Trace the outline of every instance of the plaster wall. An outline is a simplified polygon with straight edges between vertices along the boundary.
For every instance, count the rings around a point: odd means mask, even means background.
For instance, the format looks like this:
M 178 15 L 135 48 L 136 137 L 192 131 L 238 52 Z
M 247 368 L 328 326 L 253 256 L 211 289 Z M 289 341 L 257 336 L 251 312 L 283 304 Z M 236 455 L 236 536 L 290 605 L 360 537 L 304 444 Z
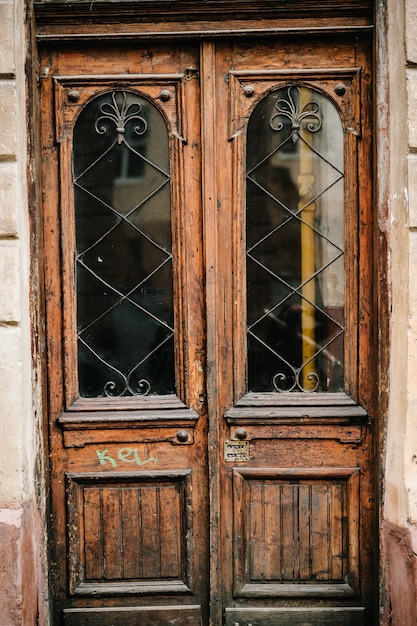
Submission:
M 29 277 L 30 273 L 30 257 L 27 189 L 27 157 L 25 59 L 26 55 L 25 12 L 23 0 L 0 0 L 0 318 L 0 619 L 2 626 L 46 624 L 44 619 L 46 602 L 38 590 L 46 586 L 38 583 L 42 577 L 41 556 L 41 527 L 35 492 L 35 462 L 37 453 L 34 420 L 34 396 L 32 390 L 32 374 Z
M 406 31 L 406 45 L 408 112 L 408 164 L 409 226 L 410 254 L 409 271 L 410 275 L 409 292 L 409 313 L 408 336 L 409 350 L 407 388 L 407 405 L 406 442 L 404 454 L 404 465 L 408 504 L 407 519 L 413 526 L 417 525 L 417 362 L 417 274 L 415 270 L 417 257 L 417 0 L 407 0 Z
M 385 475 L 384 514 L 392 523 L 401 524 L 407 517 L 407 497 L 404 482 L 404 454 L 407 414 L 407 384 L 409 336 L 408 331 L 409 289 L 409 258 L 410 238 L 407 199 L 407 124 L 406 120 L 407 98 L 404 44 L 398 49 L 398 42 L 404 42 L 405 17 L 403 0 L 388 0 L 386 53 L 387 67 L 381 67 L 379 89 L 384 90 L 377 105 L 387 107 L 387 119 L 382 128 L 378 119 L 378 135 L 383 134 L 383 141 L 388 142 L 382 155 L 377 148 L 378 185 L 383 194 L 378 199 L 378 211 L 385 211 L 380 217 L 380 228 L 386 232 L 388 237 L 389 293 L 380 295 L 388 298 L 391 312 L 391 346 L 389 384 L 389 395 Z M 391 76 L 396 76 L 396 86 L 386 79 Z
M 417 622 L 417 274 L 416 270 L 417 248 L 417 0 L 388 0 L 385 44 L 387 64 L 385 73 L 382 67 L 377 81 L 386 95 L 385 102 L 388 114 L 386 128 L 377 128 L 378 134 L 385 133 L 387 144 L 387 160 L 377 154 L 379 167 L 378 184 L 386 193 L 385 223 L 379 223 L 389 236 L 389 289 L 386 296 L 390 301 L 390 342 L 389 395 L 384 462 L 382 470 L 383 490 L 383 504 L 382 563 L 386 568 L 386 583 L 382 597 L 381 624 L 392 626 L 414 626 Z

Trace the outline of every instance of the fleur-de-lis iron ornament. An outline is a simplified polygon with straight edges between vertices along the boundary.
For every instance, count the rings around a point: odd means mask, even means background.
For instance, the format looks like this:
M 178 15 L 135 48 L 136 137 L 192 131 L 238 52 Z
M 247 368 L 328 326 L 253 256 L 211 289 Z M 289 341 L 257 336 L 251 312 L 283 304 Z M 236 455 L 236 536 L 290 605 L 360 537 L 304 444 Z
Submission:
M 148 126 L 146 121 L 141 114 L 142 108 L 140 104 L 136 102 L 127 103 L 127 96 L 126 92 L 113 92 L 111 95 L 112 99 L 112 103 L 108 102 L 101 105 L 99 110 L 101 114 L 96 121 L 95 126 L 96 133 L 105 134 L 108 130 L 107 126 L 102 124 L 103 121 L 110 121 L 114 123 L 116 127 L 118 145 L 123 143 L 126 126 L 130 121 L 135 120 L 138 122 L 134 127 L 135 134 L 142 135 L 147 131 Z M 120 93 L 121 97 L 117 97 Z
M 280 98 L 274 106 L 274 111 L 271 116 L 270 123 L 270 127 L 275 131 L 281 131 L 284 127 L 284 123 L 278 118 L 286 117 L 291 121 L 291 137 L 294 144 L 298 141 L 300 134 L 301 122 L 305 119 L 310 120 L 306 127 L 312 133 L 318 132 L 321 129 L 322 121 L 319 115 L 319 106 L 317 102 L 311 101 L 305 104 L 302 110 L 300 110 L 300 88 L 292 86 L 287 90 L 288 99 Z

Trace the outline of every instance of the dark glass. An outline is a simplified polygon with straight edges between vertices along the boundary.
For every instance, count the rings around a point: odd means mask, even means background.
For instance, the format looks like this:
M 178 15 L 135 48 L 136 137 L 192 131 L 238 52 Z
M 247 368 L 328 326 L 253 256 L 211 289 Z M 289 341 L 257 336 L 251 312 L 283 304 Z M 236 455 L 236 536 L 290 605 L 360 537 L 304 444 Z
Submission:
M 339 114 L 334 106 L 324 95 L 308 88 L 292 85 L 269 93 L 255 108 L 249 121 L 247 135 L 247 215 L 246 228 L 247 258 L 248 390 L 254 392 L 284 391 L 329 392 L 343 391 L 344 327 L 344 208 L 343 131 Z
M 76 232 L 76 270 L 79 392 L 81 397 L 124 396 L 175 393 L 174 363 L 173 296 L 168 131 L 162 115 L 153 104 L 141 96 L 131 92 L 105 92 L 88 103 L 79 115 L 74 132 L 73 173 Z

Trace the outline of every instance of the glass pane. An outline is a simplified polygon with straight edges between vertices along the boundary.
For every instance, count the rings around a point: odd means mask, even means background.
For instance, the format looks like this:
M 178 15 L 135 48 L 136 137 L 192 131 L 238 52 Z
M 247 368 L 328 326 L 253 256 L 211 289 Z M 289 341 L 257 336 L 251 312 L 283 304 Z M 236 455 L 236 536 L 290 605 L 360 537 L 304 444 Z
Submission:
M 344 196 L 343 131 L 339 115 L 333 104 L 323 95 L 306 87 L 293 85 L 271 92 L 256 106 L 249 121 L 247 137 L 247 304 L 248 390 L 255 392 L 281 391 L 332 392 L 343 391 L 344 311 Z
M 173 393 L 175 389 L 174 363 L 172 258 L 168 137 L 166 124 L 160 112 L 146 99 L 132 92 L 119 91 L 103 94 L 88 103 L 79 116 L 74 131 L 73 175 L 75 205 L 79 393 L 83 397 L 120 396 Z

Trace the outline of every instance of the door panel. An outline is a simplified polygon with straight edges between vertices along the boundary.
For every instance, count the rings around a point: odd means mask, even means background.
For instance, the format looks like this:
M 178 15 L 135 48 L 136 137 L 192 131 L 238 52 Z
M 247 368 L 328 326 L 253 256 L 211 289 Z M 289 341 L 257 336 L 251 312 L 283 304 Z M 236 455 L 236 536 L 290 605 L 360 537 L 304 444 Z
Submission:
M 373 537 L 374 522 L 371 419 L 374 399 L 370 380 L 374 355 L 371 332 L 372 210 L 369 178 L 371 147 L 369 42 L 347 34 L 339 39 L 216 40 L 180 45 L 67 46 L 43 51 L 42 63 L 51 70 L 42 85 L 45 282 L 48 350 L 51 481 L 51 578 L 55 624 L 208 624 L 336 624 L 374 624 Z
M 234 593 L 235 597 L 356 597 L 358 592 L 359 566 L 358 542 L 359 472 L 356 468 L 260 469 L 245 469 L 233 471 L 235 535 L 234 553 L 236 557 Z
M 191 471 L 165 472 L 159 471 L 149 472 L 145 470 L 141 472 L 107 472 L 67 474 L 67 518 L 68 522 L 69 590 L 72 596 L 136 594 L 174 594 L 190 592 L 192 574 L 190 570 L 190 559 L 192 551 L 192 519 L 185 504 L 191 500 Z

